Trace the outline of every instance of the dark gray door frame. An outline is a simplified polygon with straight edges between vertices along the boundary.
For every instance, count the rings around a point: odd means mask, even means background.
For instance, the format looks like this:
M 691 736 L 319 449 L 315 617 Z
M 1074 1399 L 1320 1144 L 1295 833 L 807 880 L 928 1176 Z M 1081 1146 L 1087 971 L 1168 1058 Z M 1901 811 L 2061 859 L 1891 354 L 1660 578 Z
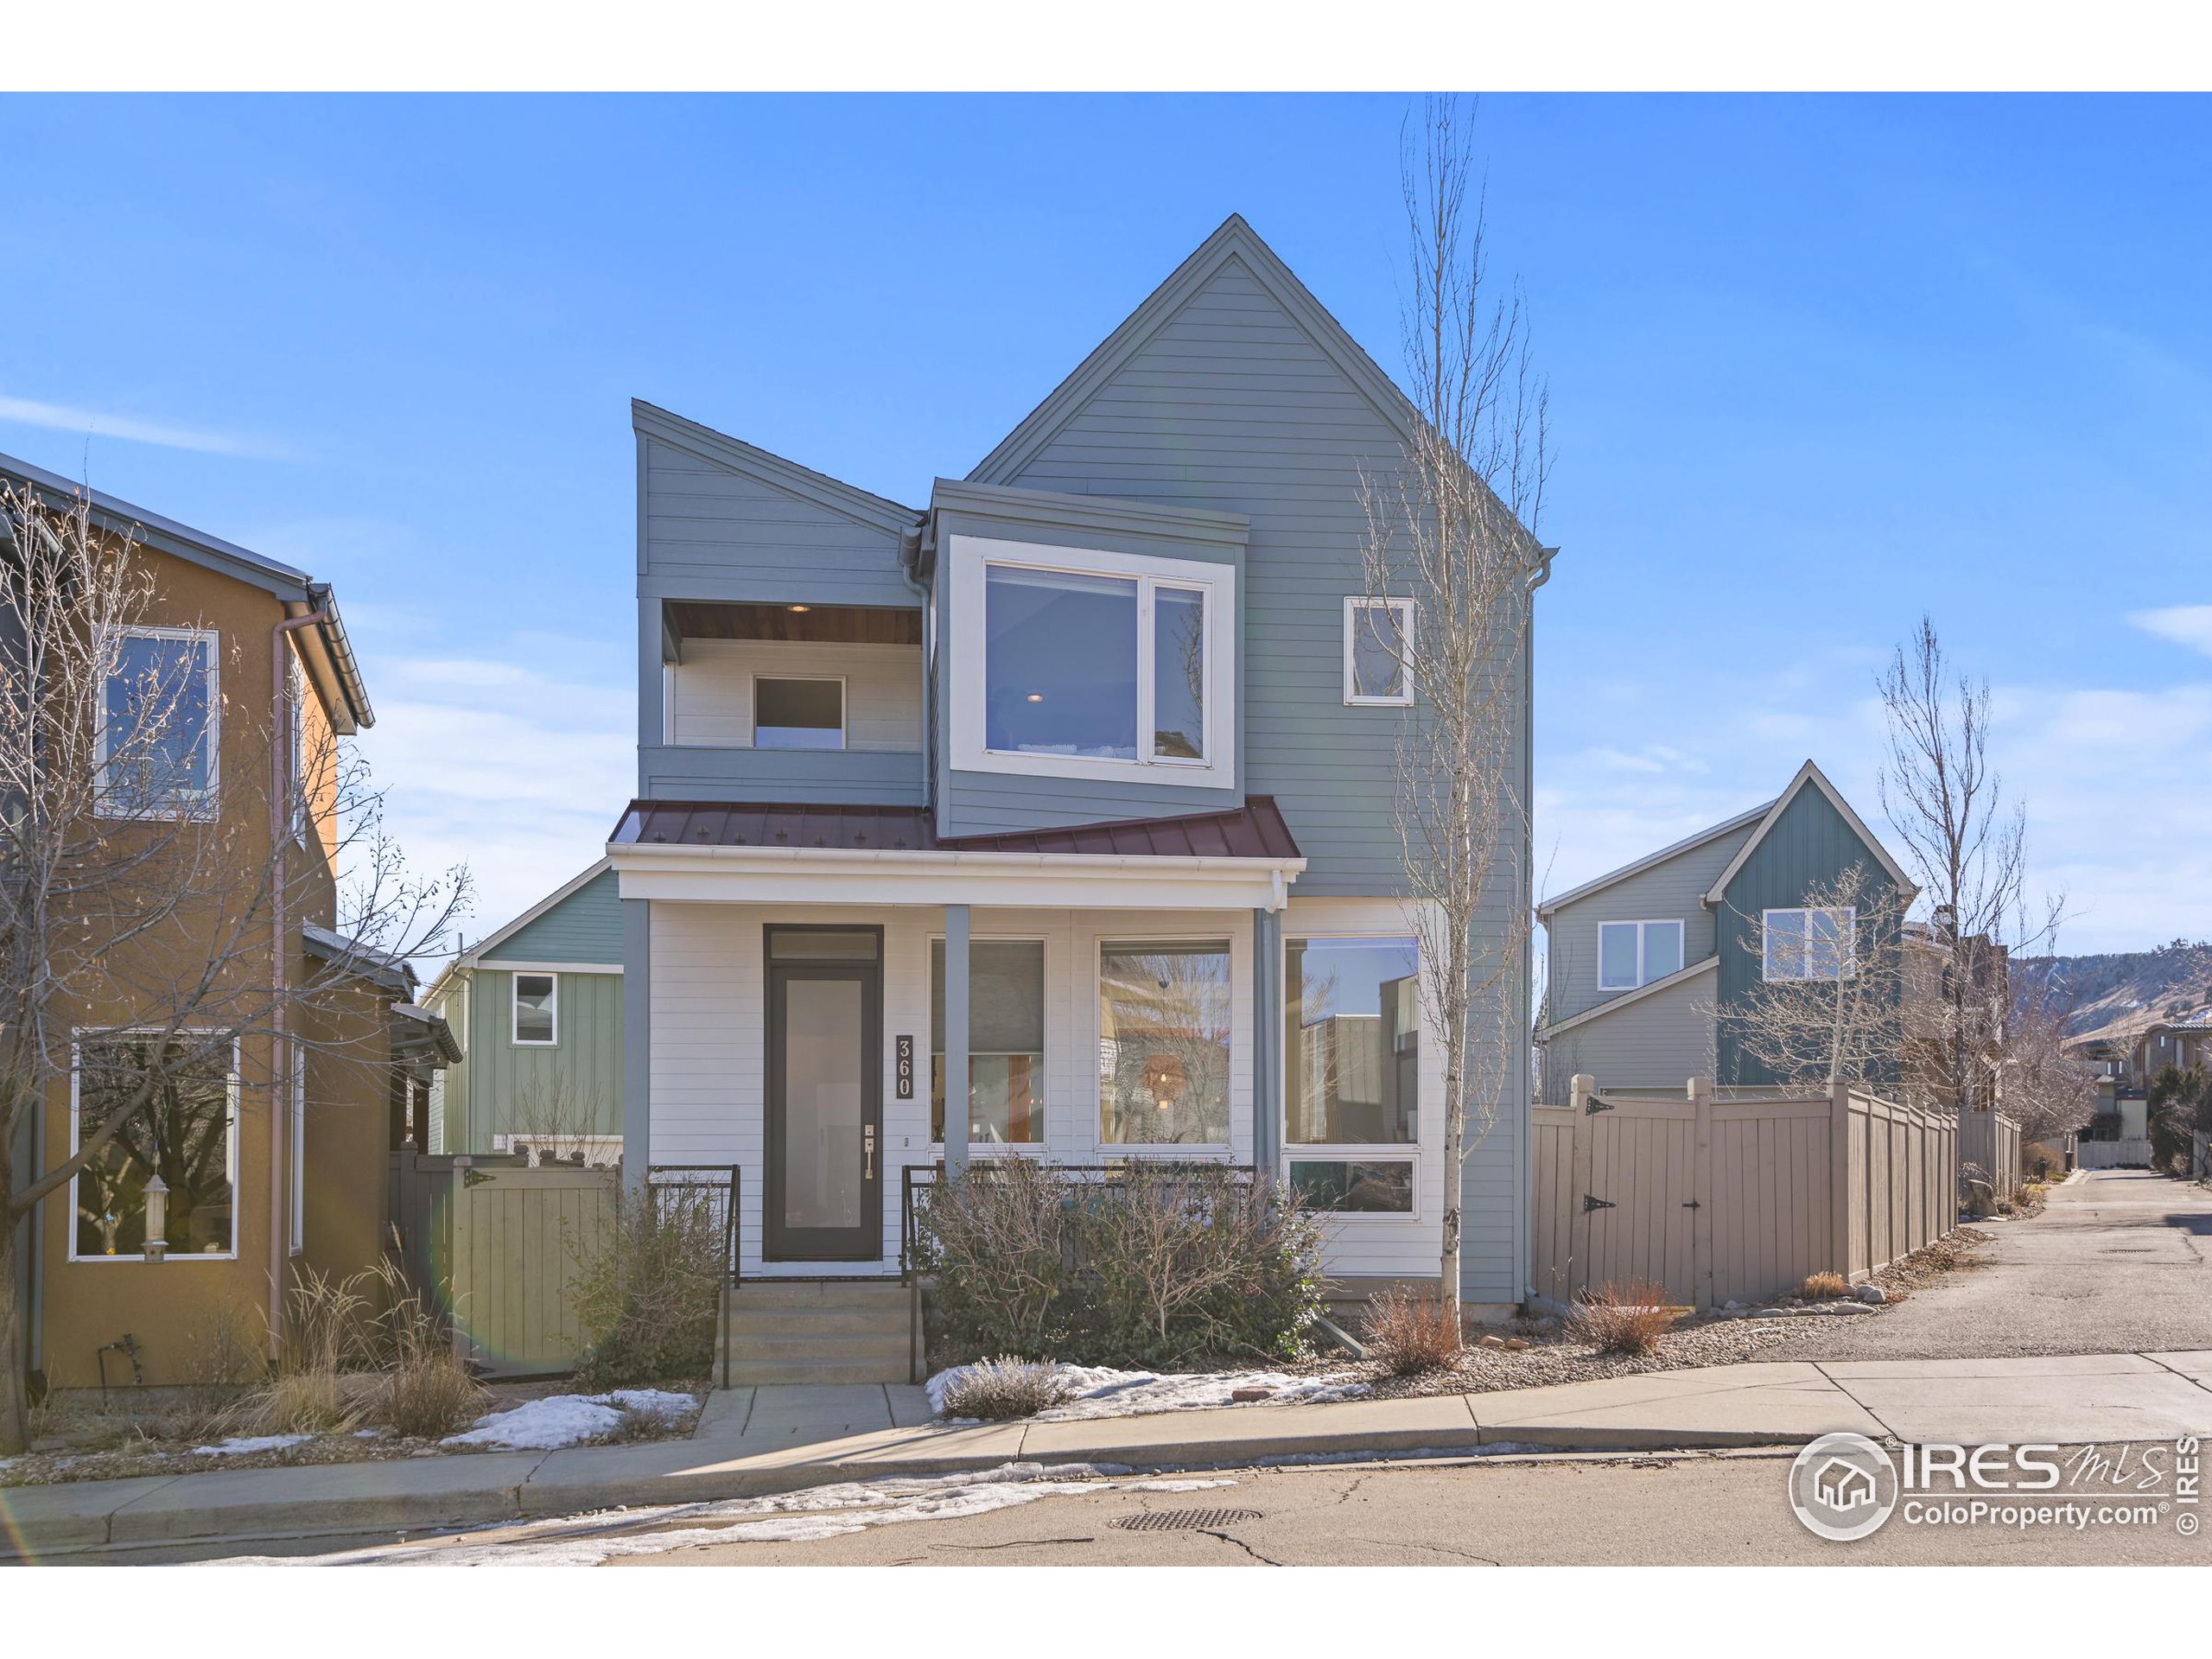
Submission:
M 874 1262 L 884 1259 L 883 1184 L 882 1018 L 883 969 L 881 927 L 775 925 L 765 930 L 763 949 L 766 958 L 763 1017 L 765 1028 L 763 1233 L 762 1258 L 769 1262 Z M 860 1223 L 851 1228 L 799 1228 L 785 1224 L 785 987 L 793 981 L 855 982 L 861 987 L 861 1030 L 854 1034 L 861 1049 L 861 1129 L 873 1154 L 863 1154 Z M 808 960 L 800 956 L 777 957 L 776 940 L 799 941 L 809 932 L 872 933 L 877 942 L 874 961 L 844 958 Z

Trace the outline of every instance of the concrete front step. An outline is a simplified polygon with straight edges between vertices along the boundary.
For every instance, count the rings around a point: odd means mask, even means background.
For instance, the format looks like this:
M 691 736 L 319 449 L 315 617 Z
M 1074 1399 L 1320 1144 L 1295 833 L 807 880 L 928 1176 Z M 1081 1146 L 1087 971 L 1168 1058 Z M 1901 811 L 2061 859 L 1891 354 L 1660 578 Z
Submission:
M 817 1281 L 753 1279 L 734 1287 L 727 1294 L 731 1305 L 745 1307 L 868 1306 L 908 1306 L 912 1290 L 895 1280 L 852 1281 Z
M 905 1383 L 911 1380 L 912 1300 L 910 1289 L 893 1281 L 755 1280 L 734 1287 L 725 1297 L 718 1356 L 728 1355 L 720 1381 L 725 1386 L 786 1383 Z
M 904 1304 L 894 1309 L 832 1307 L 815 1309 L 734 1306 L 727 1313 L 728 1329 L 734 1340 L 750 1336 L 770 1337 L 801 1332 L 825 1336 L 860 1336 L 893 1332 L 903 1341 L 909 1328 L 908 1310 Z

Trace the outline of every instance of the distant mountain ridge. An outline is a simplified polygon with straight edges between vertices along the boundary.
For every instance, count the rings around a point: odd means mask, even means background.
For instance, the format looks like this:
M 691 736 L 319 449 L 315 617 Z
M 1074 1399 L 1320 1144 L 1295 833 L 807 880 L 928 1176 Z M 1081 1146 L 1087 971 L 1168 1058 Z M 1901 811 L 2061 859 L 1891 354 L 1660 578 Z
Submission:
M 2183 1014 L 2212 1001 L 2212 943 L 2179 939 L 2144 951 L 2015 958 L 2012 964 L 2016 982 L 2024 990 L 2041 980 L 2048 983 L 2062 1006 L 2069 1007 L 2067 1031 L 2075 1034 L 2109 1028 L 2146 1026 L 2158 1019 Z

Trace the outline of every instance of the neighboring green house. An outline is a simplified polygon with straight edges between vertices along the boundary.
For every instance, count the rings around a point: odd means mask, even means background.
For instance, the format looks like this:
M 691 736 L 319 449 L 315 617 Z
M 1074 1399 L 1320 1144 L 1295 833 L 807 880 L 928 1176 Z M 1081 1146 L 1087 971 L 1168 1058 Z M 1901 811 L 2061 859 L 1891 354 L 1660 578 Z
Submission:
M 527 1150 L 546 1160 L 613 1163 L 620 1155 L 623 939 L 616 875 L 604 859 L 456 957 L 423 999 L 461 1037 L 464 1058 L 440 1075 L 430 1102 L 430 1152 L 474 1154 Z

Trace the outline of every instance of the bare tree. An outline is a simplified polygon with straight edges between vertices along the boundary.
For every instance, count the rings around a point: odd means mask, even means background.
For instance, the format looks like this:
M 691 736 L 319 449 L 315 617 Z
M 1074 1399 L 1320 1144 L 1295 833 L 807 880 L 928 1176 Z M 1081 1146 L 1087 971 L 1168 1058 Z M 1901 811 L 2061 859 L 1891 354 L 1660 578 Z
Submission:
M 1531 594 L 1548 572 L 1548 552 L 1535 539 L 1549 463 L 1547 391 L 1533 372 L 1522 297 L 1495 291 L 1485 264 L 1484 210 L 1462 112 L 1452 100 L 1432 100 L 1402 137 L 1401 173 L 1411 267 L 1402 327 L 1414 418 L 1403 452 L 1389 468 L 1362 472 L 1365 605 L 1355 647 L 1396 663 L 1413 704 L 1399 729 L 1395 817 L 1408 893 L 1408 916 L 1421 945 L 1423 1020 L 1443 1062 L 1445 1187 L 1439 1292 L 1456 1316 L 1459 1290 L 1464 1163 L 1494 1124 L 1502 1096 L 1528 1058 L 1525 1014 L 1530 920 L 1525 711 Z
M 2050 899 L 2031 918 L 2025 888 L 2025 814 L 2020 804 L 2005 805 L 2001 781 L 1989 762 L 1990 694 L 1987 682 L 1953 673 L 1931 619 L 1923 616 L 1913 638 L 1898 650 L 1878 683 L 1887 727 L 1889 756 L 1880 779 L 1881 802 L 1917 876 L 1933 940 L 1946 955 L 1937 988 L 1942 1023 L 1930 1039 L 1938 1059 L 1939 1096 L 1961 1111 L 1974 1109 L 1978 1083 L 2001 1051 L 2010 1002 L 2005 965 L 2011 956 L 2044 946 L 2056 931 L 2063 899 Z
M 507 1133 L 512 1148 L 526 1154 L 533 1168 L 547 1164 L 614 1162 L 619 1148 L 619 1137 L 600 1091 L 577 1083 L 564 1071 L 531 1078 L 515 1092 Z
M 1888 1092 L 1899 1087 L 1911 1025 L 1909 955 L 1902 893 L 1856 862 L 1832 880 L 1809 885 L 1796 910 L 1741 915 L 1747 927 L 1746 948 L 1765 971 L 1718 1014 L 1737 1052 L 1783 1088 L 1823 1088 L 1838 1082 Z M 1773 914 L 1790 917 L 1787 925 L 1769 920 Z
M 1997 1077 L 1997 1106 L 2020 1124 L 2023 1144 L 2051 1141 L 2087 1126 L 2094 1112 L 2097 1093 L 2094 1066 L 2065 1046 L 2071 1008 L 2049 972 L 2024 976 L 2005 1028 Z
M 0 1452 L 25 1444 L 22 1322 L 14 1257 L 19 1232 L 81 1176 L 101 1236 L 117 1239 L 155 1176 L 171 1190 L 174 1229 L 192 1227 L 195 1194 L 208 1173 L 208 1132 L 234 1111 L 233 1088 L 263 1089 L 279 1123 L 298 1056 L 310 1047 L 376 1050 L 381 1025 L 292 1017 L 357 994 L 363 969 L 438 949 L 467 891 L 466 870 L 417 882 L 387 835 L 365 768 L 335 743 L 291 743 L 301 710 L 277 678 L 266 704 L 216 689 L 251 685 L 253 666 L 236 653 L 226 666 L 193 651 L 150 648 L 156 576 L 132 536 L 93 524 L 87 500 L 57 505 L 34 490 L 0 486 Z M 75 1084 L 79 1134 L 32 1167 L 16 1165 L 30 1123 Z M 288 972 L 299 919 L 326 920 L 348 943 L 299 976 Z M 282 1193 L 272 1137 L 271 1212 Z

